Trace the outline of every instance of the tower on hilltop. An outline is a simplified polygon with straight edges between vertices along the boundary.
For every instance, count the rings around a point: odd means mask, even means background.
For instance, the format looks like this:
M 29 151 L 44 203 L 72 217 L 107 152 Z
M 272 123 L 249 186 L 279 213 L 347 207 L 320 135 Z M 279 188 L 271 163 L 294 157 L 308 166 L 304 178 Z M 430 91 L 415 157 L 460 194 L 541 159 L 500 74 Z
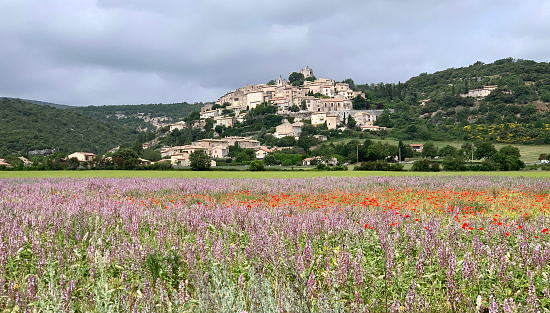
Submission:
M 304 78 L 306 78 L 314 76 L 313 73 L 312 69 L 311 69 L 307 66 L 306 65 L 305 69 L 301 69 L 300 73 L 304 75 Z

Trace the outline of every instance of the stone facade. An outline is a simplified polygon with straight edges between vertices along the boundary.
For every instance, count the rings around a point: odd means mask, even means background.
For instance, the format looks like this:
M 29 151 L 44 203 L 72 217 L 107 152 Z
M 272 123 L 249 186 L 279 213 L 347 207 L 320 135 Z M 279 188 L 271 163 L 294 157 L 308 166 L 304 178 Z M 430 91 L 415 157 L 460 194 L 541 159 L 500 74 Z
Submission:
M 292 124 L 287 121 L 284 122 L 284 123 L 276 127 L 276 131 L 274 135 L 276 138 L 280 138 L 288 136 L 299 137 L 302 129 L 303 123 L 299 122 L 293 123 Z
M 303 99 L 310 104 L 305 107 L 305 111 L 318 112 L 324 112 L 332 110 L 351 110 L 351 100 L 356 96 L 365 96 L 360 92 L 356 92 L 350 89 L 349 84 L 341 83 L 336 84 L 334 80 L 325 78 L 320 78 L 313 81 L 305 81 L 303 86 L 292 86 L 280 76 L 274 85 L 261 84 L 255 85 L 249 85 L 228 93 L 218 99 L 217 104 L 222 105 L 229 102 L 228 109 L 237 110 L 248 110 L 254 108 L 259 104 L 265 102 L 278 106 L 278 113 L 287 113 L 292 105 L 301 106 Z M 212 112 L 212 104 L 204 106 L 201 110 L 201 118 L 213 118 L 220 115 L 220 112 Z M 300 71 L 306 77 L 313 77 L 313 71 L 308 66 Z M 310 97 L 307 95 L 320 94 L 325 99 Z

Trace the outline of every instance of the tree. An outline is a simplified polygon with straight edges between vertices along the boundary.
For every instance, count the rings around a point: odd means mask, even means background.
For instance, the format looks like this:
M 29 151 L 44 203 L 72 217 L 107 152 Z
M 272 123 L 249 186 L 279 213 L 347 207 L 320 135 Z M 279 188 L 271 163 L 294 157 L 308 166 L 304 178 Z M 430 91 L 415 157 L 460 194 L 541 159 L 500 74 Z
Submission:
M 67 161 L 68 165 L 69 168 L 74 170 L 78 168 L 80 165 L 80 164 L 79 160 L 75 157 L 74 157 L 72 158 L 71 158 Z M 14 163 L 9 163 L 12 164 Z
M 367 147 L 366 156 L 366 160 L 373 161 L 383 160 L 388 156 L 387 154 L 386 147 L 380 143 L 375 143 L 373 144 L 372 144 Z
M 214 120 L 212 118 L 208 118 L 205 120 L 205 124 L 204 128 L 207 132 L 208 131 L 212 129 L 214 124 Z
M 301 102 L 300 109 L 305 110 L 307 110 L 307 107 L 306 100 L 303 99 Z
M 501 148 L 500 150 L 492 155 L 492 159 L 498 164 L 499 169 L 504 171 L 513 170 L 518 170 L 525 167 L 524 162 L 520 160 L 521 155 L 519 149 L 510 145 Z
M 291 112 L 298 112 L 300 111 L 300 107 L 299 107 L 295 104 L 293 104 L 290 109 Z
M 281 138 L 280 138 L 278 142 L 278 145 L 282 147 L 291 147 L 296 145 L 296 140 L 294 136 L 286 136 Z
M 194 111 L 190 113 L 189 114 L 184 120 L 186 123 L 190 124 L 195 121 L 200 120 L 200 112 L 196 111 Z
M 343 79 L 342 83 L 347 83 L 349 85 L 350 89 L 355 91 L 356 89 L 355 83 L 354 83 L 353 79 L 349 78 L 344 80 Z
M 275 80 L 271 80 L 266 84 L 269 85 L 275 85 L 276 83 L 276 81 Z
M 237 154 L 235 158 L 236 162 L 240 163 L 246 161 L 250 161 L 255 159 L 255 154 L 254 150 L 250 149 L 241 149 L 239 153 Z
M 302 73 L 294 72 L 290 74 L 288 79 L 289 79 L 290 84 L 294 86 L 298 86 L 303 85 L 303 83 L 305 79 L 304 75 Z
M 492 143 L 486 142 L 482 142 L 478 144 L 474 153 L 475 158 L 478 159 L 487 158 L 491 158 L 497 151 L 493 145 Z
M 208 156 L 204 150 L 197 150 L 193 152 L 192 152 L 189 157 L 190 163 L 192 170 L 197 171 L 202 171 L 209 170 L 211 165 L 211 160 L 210 156 Z
M 315 138 L 311 136 L 306 135 L 302 133 L 296 143 L 296 145 L 304 149 L 305 150 L 307 150 L 313 146 L 317 144 L 318 140 Z
M 414 171 L 427 172 L 431 171 L 431 161 L 427 159 L 421 159 L 423 160 L 418 160 L 414 162 L 413 163 L 413 167 L 412 165 L 411 171 Z
M 405 145 L 402 141 L 399 141 L 398 146 L 399 151 L 400 155 L 400 161 L 402 161 L 413 156 L 414 154 L 412 149 L 409 145 Z
M 515 158 L 520 159 L 521 158 L 521 154 L 519 149 L 516 147 L 509 145 L 507 146 L 505 146 L 500 149 L 499 152 L 501 152 L 506 155 L 511 156 Z
M 352 99 L 352 105 L 354 110 L 365 110 L 367 106 L 367 100 L 363 97 L 359 95 Z
M 264 162 L 259 160 L 255 160 L 251 162 L 249 168 L 250 171 L 265 171 Z
M 265 165 L 273 165 L 277 164 L 277 160 L 273 154 L 268 154 L 264 157 L 263 161 Z
M 392 120 L 391 122 L 389 111 L 385 111 L 380 115 L 379 115 L 374 123 L 374 125 L 391 128 L 393 125 Z
M 350 115 L 347 120 L 346 126 L 351 129 L 355 127 L 357 124 L 354 118 Z
M 438 154 L 438 148 L 431 142 L 429 142 L 424 144 L 422 153 L 420 154 L 424 157 L 430 158 L 431 159 L 437 156 Z
M 439 150 L 439 156 L 443 157 L 450 156 L 458 156 L 459 154 L 459 153 L 458 149 L 450 145 L 446 145 L 446 146 L 440 149 Z
M 126 148 L 121 148 L 114 153 L 113 153 L 112 157 L 117 167 L 117 168 L 124 169 L 132 169 L 136 167 L 139 163 L 139 159 L 138 161 L 139 156 L 137 152 L 132 149 Z

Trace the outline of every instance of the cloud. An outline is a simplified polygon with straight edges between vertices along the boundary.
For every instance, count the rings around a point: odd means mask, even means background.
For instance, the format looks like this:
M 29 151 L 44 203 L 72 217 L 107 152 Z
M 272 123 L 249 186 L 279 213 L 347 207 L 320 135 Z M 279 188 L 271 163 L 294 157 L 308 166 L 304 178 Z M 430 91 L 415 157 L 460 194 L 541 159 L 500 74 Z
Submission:
M 446 1 L 438 0 L 347 0 L 336 3 L 328 0 L 234 1 L 210 0 L 199 1 L 91 0 L 74 1 L 68 0 L 4 0 L 0 4 L 0 95 L 34 99 L 75 105 L 102 104 L 213 101 L 227 92 L 246 84 L 263 83 L 309 65 L 317 76 L 338 79 L 353 78 L 357 83 L 402 82 L 419 73 L 469 65 L 478 60 L 489 62 L 508 56 L 545 61 L 549 51 L 550 5 L 533 0 Z

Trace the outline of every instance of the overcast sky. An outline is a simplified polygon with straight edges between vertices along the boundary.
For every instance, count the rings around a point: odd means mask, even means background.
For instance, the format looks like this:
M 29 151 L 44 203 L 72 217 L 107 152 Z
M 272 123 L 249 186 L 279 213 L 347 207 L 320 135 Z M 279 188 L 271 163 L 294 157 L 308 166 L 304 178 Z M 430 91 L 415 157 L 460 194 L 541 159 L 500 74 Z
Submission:
M 509 57 L 548 62 L 550 58 L 550 0 L 349 0 L 332 1 L 322 0 L 91 0 L 0 0 L 0 96 L 15 97 L 72 105 L 128 104 L 214 101 L 227 92 L 248 84 L 265 83 L 281 75 L 286 79 L 290 72 L 309 66 L 316 76 L 338 80 L 353 78 L 356 84 L 404 81 L 423 72 L 431 73 L 451 67 L 469 66 L 479 60 L 488 63 L 501 58 Z

